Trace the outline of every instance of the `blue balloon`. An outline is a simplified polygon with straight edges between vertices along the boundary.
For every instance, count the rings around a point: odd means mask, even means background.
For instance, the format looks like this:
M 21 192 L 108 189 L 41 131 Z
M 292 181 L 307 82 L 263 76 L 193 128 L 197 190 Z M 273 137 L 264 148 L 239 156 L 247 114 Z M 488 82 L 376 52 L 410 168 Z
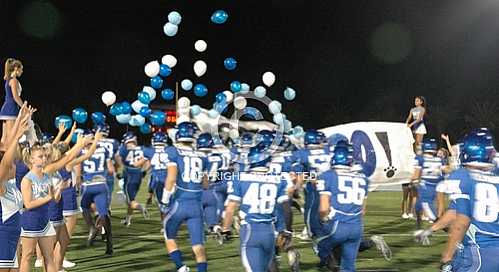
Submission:
M 191 106 L 190 111 L 192 116 L 196 116 L 201 113 L 201 109 L 200 106 L 196 105 L 192 105 L 194 106 Z
M 227 97 L 226 96 L 223 92 L 221 92 L 217 94 L 215 98 L 215 99 L 217 103 L 221 103 L 226 102 Z
M 150 120 L 152 125 L 158 126 L 162 126 L 165 122 L 165 117 L 166 117 L 164 112 L 160 111 L 155 111 L 151 113 L 149 117 Z
M 164 33 L 168 36 L 171 37 L 176 35 L 178 30 L 178 26 L 170 22 L 169 22 L 165 24 L 163 28 Z
M 82 108 L 77 108 L 72 111 L 72 116 L 73 120 L 74 120 L 78 123 L 83 123 L 87 120 L 88 114 L 86 110 Z
M 163 83 L 163 79 L 159 76 L 156 76 L 150 79 L 150 83 L 151 87 L 155 88 L 153 89 L 158 89 L 162 87 Z
M 91 118 L 94 124 L 105 124 L 106 118 L 106 116 L 101 112 L 94 112 L 93 114 L 92 112 Z
M 168 14 L 168 21 L 173 24 L 175 25 L 179 25 L 181 22 L 182 17 L 181 17 L 180 13 L 176 11 L 173 11 Z
M 204 84 L 199 83 L 194 86 L 194 94 L 199 97 L 203 97 L 204 96 L 208 93 L 208 89 L 207 88 Z
M 222 103 L 214 103 L 213 105 L 213 109 L 220 113 L 223 113 L 227 111 L 228 107 L 228 106 L 225 101 Z
M 232 81 L 230 85 L 230 89 L 235 93 L 236 93 L 240 92 L 242 87 L 240 82 L 238 81 Z
M 160 70 L 159 74 L 163 77 L 167 77 L 171 74 L 172 70 L 171 69 L 168 65 L 162 64 L 160 66 Z
M 112 116 L 116 116 L 120 114 L 121 111 L 120 106 L 122 106 L 118 103 L 114 103 L 116 104 L 111 105 L 109 112 Z
M 140 115 L 144 117 L 149 117 L 149 116 L 152 112 L 152 110 L 148 107 L 142 107 L 139 112 Z
M 65 128 L 67 129 L 71 128 L 73 122 L 70 116 L 66 115 L 60 115 L 55 118 L 55 127 L 58 128 L 60 123 L 64 123 Z
M 186 91 L 188 91 L 192 89 L 193 85 L 192 81 L 188 79 L 185 79 L 181 81 L 181 88 Z
M 131 115 L 129 114 L 120 114 L 116 116 L 116 121 L 117 119 L 118 123 L 123 124 L 128 124 L 131 118 Z
M 212 14 L 211 19 L 211 21 L 216 24 L 222 24 L 226 22 L 228 18 L 228 13 L 223 10 L 217 10 Z
M 228 70 L 234 70 L 237 66 L 237 61 L 233 58 L 231 57 L 229 57 L 224 60 L 224 67 Z
M 152 129 L 150 124 L 146 123 L 145 123 L 140 126 L 140 132 L 143 134 L 147 134 L 151 133 L 151 131 Z
M 121 109 L 120 114 L 130 114 L 132 110 L 131 106 L 129 102 L 123 101 L 125 102 L 120 103 L 121 105 Z
M 287 87 L 284 92 L 284 96 L 286 100 L 290 101 L 294 100 L 294 99 L 296 95 L 296 94 L 295 90 L 289 87 Z
M 164 89 L 161 93 L 163 99 L 166 100 L 172 100 L 175 96 L 175 94 L 173 90 L 171 89 Z
M 139 101 L 144 104 L 149 104 L 151 100 L 150 97 L 150 96 L 147 92 L 141 91 L 143 92 L 139 92 L 137 95 Z

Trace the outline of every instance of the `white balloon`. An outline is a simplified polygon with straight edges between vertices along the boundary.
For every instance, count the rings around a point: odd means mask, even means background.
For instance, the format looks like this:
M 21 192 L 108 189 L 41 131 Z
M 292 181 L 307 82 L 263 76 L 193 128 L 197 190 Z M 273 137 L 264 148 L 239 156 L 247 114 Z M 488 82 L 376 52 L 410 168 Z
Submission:
M 107 106 L 109 106 L 115 103 L 116 101 L 116 95 L 111 91 L 107 91 L 103 93 L 101 97 L 102 102 Z
M 178 106 L 179 110 L 181 108 L 189 108 L 190 104 L 190 102 L 189 98 L 185 97 L 181 97 L 178 101 Z
M 159 74 L 160 66 L 159 62 L 157 61 L 152 61 L 148 63 L 147 63 L 144 68 L 144 71 L 147 76 L 152 78 L 153 77 L 157 76 Z
M 180 108 L 177 111 L 179 116 L 188 115 L 189 115 L 190 111 L 190 108 L 189 107 L 183 108 L 178 107 Z
M 240 110 L 244 109 L 247 105 L 247 100 L 243 97 L 239 96 L 235 98 L 233 103 L 235 108 Z
M 149 86 L 144 86 L 142 91 L 143 91 L 149 94 L 150 98 L 151 101 L 155 99 L 156 97 L 156 90 L 153 88 Z
M 264 84 L 269 87 L 273 85 L 275 82 L 276 78 L 274 74 L 272 72 L 268 71 L 263 74 L 262 79 Z
M 270 112 L 275 115 L 275 114 L 280 113 L 282 109 L 282 105 L 279 101 L 275 100 L 270 103 L 269 103 L 268 107 Z
M 290 132 L 288 131 L 292 130 L 292 122 L 288 120 L 285 120 L 284 123 L 284 132 Z
M 233 100 L 234 96 L 232 92 L 228 91 L 224 91 L 223 94 L 225 94 L 226 98 L 226 102 L 229 103 L 231 103 Z
M 181 115 L 183 116 L 179 116 L 177 119 L 176 123 L 179 124 L 185 122 L 190 122 L 190 117 L 185 115 Z
M 161 60 L 162 64 L 164 64 L 172 68 L 177 64 L 177 60 L 173 55 L 167 54 L 168 55 L 164 55 Z
M 203 40 L 197 40 L 194 45 L 196 51 L 200 52 L 204 52 L 207 48 L 207 43 Z
M 266 91 L 265 87 L 261 86 L 257 86 L 254 90 L 254 95 L 258 98 L 262 98 L 266 96 Z
M 188 79 L 185 79 L 181 81 L 181 88 L 184 90 L 188 91 L 192 89 L 193 85 L 192 81 Z
M 241 89 L 240 93 L 242 94 L 246 94 L 249 93 L 250 89 L 250 86 L 246 83 L 242 83 L 241 85 Z
M 199 77 L 203 76 L 206 73 L 207 69 L 207 65 L 204 61 L 200 60 L 199 60 L 194 63 L 194 70 L 195 74 Z
M 137 100 L 135 101 L 131 104 L 132 109 L 137 113 L 140 113 L 140 109 L 143 107 L 147 107 L 148 106 L 142 103 L 138 100 Z

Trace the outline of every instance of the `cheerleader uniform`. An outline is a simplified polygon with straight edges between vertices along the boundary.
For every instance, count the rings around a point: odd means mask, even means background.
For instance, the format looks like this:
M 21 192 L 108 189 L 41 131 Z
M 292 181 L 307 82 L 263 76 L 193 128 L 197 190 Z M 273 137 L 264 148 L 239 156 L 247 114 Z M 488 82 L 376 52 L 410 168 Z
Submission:
M 412 130 L 414 134 L 426 134 L 427 132 L 424 122 L 423 116 L 422 116 L 424 112 L 424 108 L 420 106 L 419 106 L 411 109 L 410 112 L 412 116 L 413 120 L 418 120 L 421 116 L 421 121 L 420 121 L 416 123 L 412 126 Z
M 57 227 L 61 226 L 65 224 L 64 216 L 63 215 L 63 209 L 62 196 L 61 194 L 61 198 L 58 202 L 54 199 L 49 202 L 49 219 L 53 226 Z M 59 173 L 55 173 L 51 179 L 52 183 L 52 187 L 55 188 L 62 182 L 65 180 L 62 177 Z
M 0 269 L 18 268 L 17 253 L 17 247 L 21 231 L 21 217 L 20 213 L 22 209 L 23 205 L 21 192 L 19 190 L 16 185 L 16 180 L 13 178 L 5 183 L 5 194 L 0 196 Z
M 72 182 L 71 181 L 71 186 L 70 186 L 62 191 L 61 199 L 63 211 L 63 216 L 71 216 L 79 214 L 81 211 L 78 205 L 76 188 Z M 59 170 L 59 174 L 61 175 L 62 179 L 63 180 L 67 180 L 71 179 L 73 181 L 72 173 L 63 168 L 64 169 Z
M 49 204 L 47 203 L 43 205 L 32 209 L 26 209 L 21 216 L 21 237 L 26 237 L 31 238 L 51 236 L 56 235 L 55 230 L 49 219 Z M 44 173 L 42 178 L 40 178 L 31 171 L 26 174 L 25 178 L 31 180 L 32 186 L 32 198 L 36 199 L 44 197 L 48 195 L 51 184 L 49 175 Z
M 3 106 L 1 107 L 0 114 L 0 120 L 14 120 L 16 119 L 19 112 L 20 108 L 15 101 L 12 94 L 12 89 L 10 85 L 9 86 L 9 81 L 12 79 L 10 78 L 5 81 L 5 98 Z M 19 83 L 18 88 L 18 92 L 20 96 L 22 89 Z

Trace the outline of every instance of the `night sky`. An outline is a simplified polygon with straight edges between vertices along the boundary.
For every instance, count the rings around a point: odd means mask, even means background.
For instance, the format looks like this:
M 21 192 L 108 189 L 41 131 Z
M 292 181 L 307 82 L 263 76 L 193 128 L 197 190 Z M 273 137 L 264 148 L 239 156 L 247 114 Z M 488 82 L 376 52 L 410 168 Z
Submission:
M 499 57 L 499 2 L 490 0 L 458 1 L 316 1 L 294 0 L 240 1 L 55 1 L 1 0 L 0 5 L 0 57 L 2 65 L 7 57 L 14 57 L 23 61 L 25 72 L 21 79 L 24 98 L 39 108 L 36 120 L 43 129 L 55 132 L 52 118 L 63 113 L 70 114 L 74 107 L 85 107 L 89 112 L 106 110 L 99 97 L 104 90 L 114 90 L 120 100 L 135 101 L 137 92 L 150 81 L 143 72 L 146 62 L 159 59 L 166 54 L 174 54 L 179 61 L 172 75 L 165 82 L 166 87 L 175 88 L 175 82 L 186 78 L 206 84 L 211 92 L 204 99 L 188 95 L 194 103 L 210 108 L 217 92 L 228 88 L 232 79 L 247 82 L 253 88 L 261 84 L 261 75 L 269 69 L 277 75 L 276 84 L 267 91 L 267 95 L 284 103 L 284 112 L 293 123 L 309 128 L 318 128 L 354 121 L 404 121 L 416 95 L 426 96 L 428 103 L 428 126 L 433 137 L 448 131 L 455 138 L 471 127 L 486 126 L 498 131 Z M 162 32 L 168 13 L 174 10 L 181 12 L 183 19 L 176 37 L 168 37 Z M 210 23 L 210 16 L 217 8 L 229 12 L 229 20 L 223 26 Z M 192 64 L 200 58 L 208 64 L 208 73 L 199 79 L 192 72 Z M 238 67 L 234 72 L 223 69 L 223 59 L 230 56 L 238 59 Z M 298 91 L 294 102 L 284 102 L 283 91 L 287 85 Z M 193 44 L 198 38 L 208 42 L 208 50 L 203 53 L 195 52 Z

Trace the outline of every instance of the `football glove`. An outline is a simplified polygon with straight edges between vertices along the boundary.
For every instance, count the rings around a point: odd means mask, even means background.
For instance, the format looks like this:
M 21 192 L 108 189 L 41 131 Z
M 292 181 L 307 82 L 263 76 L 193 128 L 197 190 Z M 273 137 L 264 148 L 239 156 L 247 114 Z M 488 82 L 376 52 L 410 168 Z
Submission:
M 427 246 L 431 244 L 429 237 L 432 235 L 433 232 L 430 227 L 429 229 L 422 230 L 418 230 L 414 232 L 414 235 L 416 242 L 420 243 L 423 245 Z

